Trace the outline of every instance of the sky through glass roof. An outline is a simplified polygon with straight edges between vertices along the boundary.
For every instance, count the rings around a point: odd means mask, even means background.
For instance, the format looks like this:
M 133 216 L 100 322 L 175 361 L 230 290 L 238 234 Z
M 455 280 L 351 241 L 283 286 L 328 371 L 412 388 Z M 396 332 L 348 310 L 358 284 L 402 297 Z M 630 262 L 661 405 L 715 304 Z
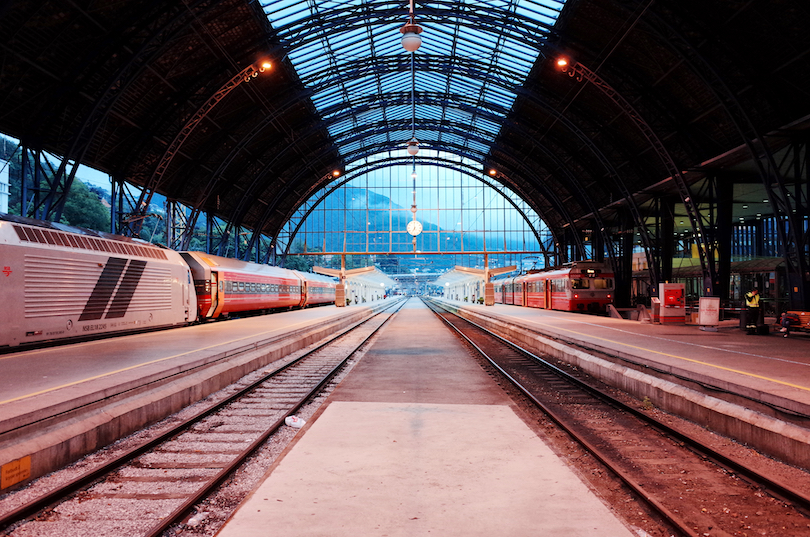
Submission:
M 261 4 L 304 85 L 312 91 L 312 101 L 325 121 L 343 157 L 349 161 L 404 147 L 414 134 L 420 146 L 480 158 L 486 155 L 516 97 L 516 92 L 537 60 L 541 46 L 563 8 L 564 0 L 497 0 L 444 3 L 415 2 L 415 21 L 423 28 L 421 48 L 412 55 L 402 47 L 400 29 L 408 19 L 408 3 L 368 0 L 317 1 L 281 0 Z

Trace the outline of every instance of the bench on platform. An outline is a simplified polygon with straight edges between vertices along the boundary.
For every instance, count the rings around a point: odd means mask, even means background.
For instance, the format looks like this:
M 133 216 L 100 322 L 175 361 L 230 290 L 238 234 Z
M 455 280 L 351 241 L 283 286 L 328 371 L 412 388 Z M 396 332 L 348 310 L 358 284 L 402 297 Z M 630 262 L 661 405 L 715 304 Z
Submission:
M 808 332 L 810 332 L 810 312 L 800 311 L 795 311 L 791 310 L 784 313 L 791 316 L 791 324 L 790 329 L 793 331 L 798 330 Z M 776 325 L 781 326 L 781 317 L 777 319 Z

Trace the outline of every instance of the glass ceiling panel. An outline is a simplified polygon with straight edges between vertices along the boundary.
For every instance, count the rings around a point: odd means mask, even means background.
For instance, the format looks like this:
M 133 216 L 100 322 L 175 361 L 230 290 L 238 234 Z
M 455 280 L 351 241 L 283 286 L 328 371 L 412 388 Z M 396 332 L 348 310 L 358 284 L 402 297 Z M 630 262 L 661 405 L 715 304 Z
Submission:
M 390 143 L 389 150 L 402 147 L 416 132 L 422 148 L 441 149 L 442 142 L 457 144 L 462 153 L 487 153 L 500 128 L 497 117 L 504 118 L 514 104 L 516 89 L 520 87 L 538 58 L 541 46 L 564 6 L 566 0 L 516 0 L 462 1 L 439 4 L 415 1 L 415 22 L 423 28 L 421 48 L 412 55 L 402 47 L 400 29 L 408 20 L 408 1 L 364 0 L 303 1 L 299 0 L 263 0 L 262 6 L 303 83 L 313 92 L 313 103 L 321 114 L 344 156 L 384 142 Z M 347 117 L 345 111 L 370 104 L 373 108 Z M 439 125 L 457 129 L 452 135 L 438 130 Z M 362 137 L 352 137 L 353 132 L 377 133 Z M 413 89 L 416 102 L 414 113 L 410 96 Z

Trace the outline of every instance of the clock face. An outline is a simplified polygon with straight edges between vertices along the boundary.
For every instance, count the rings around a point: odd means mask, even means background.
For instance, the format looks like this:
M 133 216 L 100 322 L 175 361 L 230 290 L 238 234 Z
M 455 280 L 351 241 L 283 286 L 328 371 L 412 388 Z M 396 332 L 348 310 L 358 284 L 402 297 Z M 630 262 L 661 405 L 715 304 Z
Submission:
M 406 228 L 408 233 L 414 237 L 420 234 L 422 230 L 422 226 L 419 221 L 413 220 L 408 223 Z

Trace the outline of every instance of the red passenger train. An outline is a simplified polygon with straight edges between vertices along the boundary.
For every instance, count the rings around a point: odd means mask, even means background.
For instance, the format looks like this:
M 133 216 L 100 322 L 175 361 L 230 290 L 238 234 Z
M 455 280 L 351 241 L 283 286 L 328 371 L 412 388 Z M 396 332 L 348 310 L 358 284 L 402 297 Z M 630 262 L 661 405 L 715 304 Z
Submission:
M 606 268 L 604 264 L 590 261 L 580 261 L 541 271 L 531 271 L 526 274 L 494 281 L 495 301 L 498 303 L 564 311 L 600 313 L 606 311 L 607 305 L 612 303 L 615 290 L 615 281 L 613 271 Z
M 194 252 L 176 252 L 135 239 L 16 216 L 0 214 L 0 319 L 0 348 L 139 330 L 168 327 L 252 312 L 262 312 L 335 302 L 335 283 L 331 278 Z
M 332 278 L 311 274 L 304 274 L 296 271 L 216 256 L 200 252 L 181 252 L 192 273 L 197 298 L 198 314 L 200 318 L 215 318 L 232 314 L 246 312 L 268 311 L 280 309 L 299 308 L 314 305 L 334 303 L 335 297 L 335 283 Z

